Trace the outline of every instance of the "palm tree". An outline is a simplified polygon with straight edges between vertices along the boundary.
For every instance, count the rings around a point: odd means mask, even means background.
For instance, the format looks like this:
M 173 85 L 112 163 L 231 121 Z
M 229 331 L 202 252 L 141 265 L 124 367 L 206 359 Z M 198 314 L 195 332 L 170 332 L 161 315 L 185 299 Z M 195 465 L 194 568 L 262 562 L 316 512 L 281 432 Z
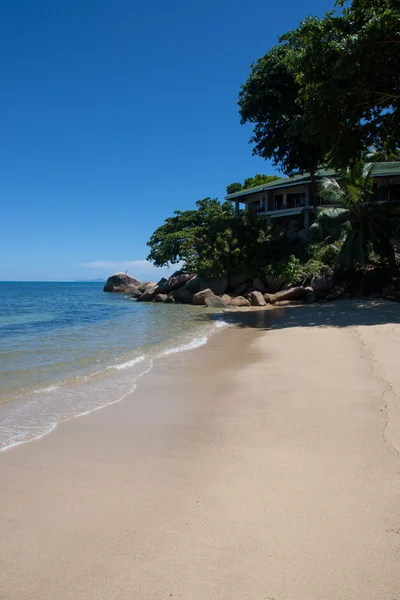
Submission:
M 322 182 L 319 192 L 320 196 L 329 202 L 333 207 L 321 209 L 314 223 L 310 229 L 312 235 L 327 242 L 341 241 L 341 247 L 337 259 L 339 265 L 352 269 L 358 266 L 365 266 L 374 256 L 391 267 L 395 266 L 396 255 L 393 240 L 397 238 L 400 232 L 400 218 L 399 205 L 395 203 L 390 203 L 382 199 L 382 189 L 374 189 L 372 176 L 373 164 L 369 163 L 362 164 L 358 163 L 345 171 L 340 179 L 341 185 L 335 178 L 327 178 Z

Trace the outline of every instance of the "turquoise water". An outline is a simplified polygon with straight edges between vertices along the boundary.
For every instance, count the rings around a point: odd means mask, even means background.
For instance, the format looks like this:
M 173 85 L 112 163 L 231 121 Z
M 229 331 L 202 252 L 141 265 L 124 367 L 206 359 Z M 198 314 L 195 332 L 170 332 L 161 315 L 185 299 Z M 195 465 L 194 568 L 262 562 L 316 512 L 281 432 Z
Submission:
M 157 358 L 170 353 L 183 351 L 205 343 L 219 322 L 211 321 L 205 310 L 196 307 L 137 303 L 119 294 L 105 294 L 101 283 L 16 283 L 0 282 L 0 450 L 40 437 L 55 428 L 58 423 L 120 400 L 134 390 L 138 378 L 149 371 Z

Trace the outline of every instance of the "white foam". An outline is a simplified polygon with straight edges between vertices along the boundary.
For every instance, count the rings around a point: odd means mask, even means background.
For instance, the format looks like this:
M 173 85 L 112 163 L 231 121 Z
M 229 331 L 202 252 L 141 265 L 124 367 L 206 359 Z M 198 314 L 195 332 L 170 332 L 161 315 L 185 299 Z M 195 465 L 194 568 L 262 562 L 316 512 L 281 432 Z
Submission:
M 195 339 L 189 343 L 180 345 L 169 349 L 160 354 L 159 356 L 166 356 L 172 354 L 179 353 L 185 351 L 194 349 L 206 344 L 208 340 L 208 336 L 203 336 L 203 337 Z
M 143 355 L 136 358 L 123 363 L 108 367 L 108 369 L 122 370 L 127 369 L 144 360 L 145 360 L 146 357 L 147 356 Z
M 231 325 L 225 321 L 221 320 L 218 320 L 214 322 L 216 328 L 220 328 L 225 327 Z
M 55 390 L 61 387 L 62 386 L 62 382 L 58 382 L 60 383 L 50 385 L 50 386 L 43 388 L 37 389 L 39 390 L 34 390 L 34 393 L 37 394 L 50 392 Z

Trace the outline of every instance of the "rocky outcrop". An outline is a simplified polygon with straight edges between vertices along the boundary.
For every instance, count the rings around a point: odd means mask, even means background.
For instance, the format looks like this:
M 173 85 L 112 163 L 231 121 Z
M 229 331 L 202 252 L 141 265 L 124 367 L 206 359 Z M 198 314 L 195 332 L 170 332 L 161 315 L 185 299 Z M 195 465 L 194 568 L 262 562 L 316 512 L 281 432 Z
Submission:
M 243 284 L 249 282 L 250 278 L 247 273 L 242 273 L 231 277 L 229 283 L 229 289 L 234 290 Z
M 316 293 L 317 293 L 330 291 L 334 286 L 333 272 L 330 269 L 320 274 L 314 275 L 311 282 L 311 286 Z
M 205 298 L 205 303 L 206 307 L 211 308 L 226 308 L 226 305 L 221 298 L 215 295 L 211 295 L 213 296 Z
M 315 292 L 313 290 L 312 292 L 308 292 L 306 296 L 306 302 L 309 304 L 315 303 L 317 300 L 317 296 Z
M 264 299 L 267 304 L 271 304 L 274 303 L 274 298 L 275 298 L 274 294 L 265 293 L 263 297 L 264 297 Z
M 133 287 L 137 289 L 142 285 L 142 282 L 131 276 L 126 273 L 120 272 L 109 277 L 106 282 L 104 288 L 104 292 L 120 292 L 124 293 L 127 289 Z
M 143 285 L 140 289 L 142 292 L 141 296 L 137 299 L 138 302 L 149 301 L 153 300 L 153 299 L 158 293 L 158 284 L 155 282 L 147 282 L 147 283 Z
M 221 296 L 226 292 L 228 288 L 229 282 L 228 278 L 223 278 L 219 279 L 213 279 L 205 280 L 201 281 L 199 288 L 200 292 L 204 290 L 209 289 L 216 295 Z
M 162 278 L 159 282 L 147 282 L 143 283 L 126 273 L 117 273 L 108 279 L 104 290 L 122 292 L 128 295 L 130 299 L 141 302 L 174 303 L 191 304 L 216 308 L 233 307 L 262 307 L 268 304 L 277 304 L 281 306 L 291 303 L 313 303 L 318 301 L 327 302 L 346 297 L 349 293 L 341 285 L 334 285 L 333 271 L 329 268 L 320 274 L 316 275 L 312 278 L 311 286 L 292 286 L 283 279 L 270 276 L 265 277 L 271 289 L 276 289 L 275 293 L 268 293 L 269 289 L 260 278 L 249 279 L 247 275 L 243 274 L 233 278 L 229 282 L 228 278 L 201 280 L 196 274 L 179 271 L 173 273 L 169 279 Z M 382 296 L 394 300 L 400 300 L 400 278 L 381 290 Z
M 279 301 L 286 301 L 304 299 L 309 292 L 312 292 L 312 289 L 310 288 L 300 286 L 298 287 L 293 287 L 289 289 L 278 292 L 271 297 L 271 303 L 274 304 Z
M 259 291 L 254 291 L 250 293 L 249 299 L 252 306 L 265 306 L 266 302 L 264 298 L 262 293 Z
M 222 301 L 224 302 L 225 306 L 229 306 L 231 302 L 232 299 L 230 295 L 228 294 L 223 294 L 221 297 Z
M 215 295 L 211 289 L 207 289 L 201 291 L 194 294 L 192 304 L 199 306 L 205 306 L 215 308 L 225 308 L 226 306 L 222 299 Z
M 239 296 L 243 294 L 247 290 L 249 286 L 248 282 L 246 282 L 241 284 L 236 288 L 235 288 L 233 292 L 233 296 Z
M 266 277 L 267 284 L 270 289 L 275 292 L 280 290 L 286 282 L 285 278 L 280 277 L 276 277 L 268 274 Z
M 159 303 L 163 303 L 167 301 L 168 297 L 168 295 L 166 294 L 157 294 L 154 298 L 154 302 Z
M 138 287 L 132 286 L 128 286 L 124 292 L 127 295 L 132 298 L 136 298 L 140 296 L 142 293 Z
M 250 305 L 250 301 L 242 296 L 238 296 L 236 297 L 231 299 L 230 306 L 231 307 L 249 307 Z
M 333 288 L 329 293 L 324 299 L 323 301 L 328 302 L 333 301 L 338 299 L 343 295 L 345 291 L 344 287 L 338 285 L 333 287 Z
M 254 278 L 252 282 L 252 286 L 255 290 L 260 292 L 263 293 L 265 292 L 265 287 L 262 281 L 258 278 Z
M 173 291 L 183 287 L 186 283 L 195 278 L 195 274 L 188 274 L 181 271 L 177 271 L 168 279 L 164 279 L 158 282 L 158 293 L 163 294 L 168 294 Z
M 169 294 L 176 302 L 186 304 L 192 304 L 194 294 L 199 291 L 200 283 L 200 277 L 194 276 L 189 280 L 181 287 L 173 291 Z
M 211 289 L 205 289 L 194 294 L 192 302 L 195 305 L 203 305 L 207 304 L 205 302 L 206 298 L 211 298 L 214 294 Z

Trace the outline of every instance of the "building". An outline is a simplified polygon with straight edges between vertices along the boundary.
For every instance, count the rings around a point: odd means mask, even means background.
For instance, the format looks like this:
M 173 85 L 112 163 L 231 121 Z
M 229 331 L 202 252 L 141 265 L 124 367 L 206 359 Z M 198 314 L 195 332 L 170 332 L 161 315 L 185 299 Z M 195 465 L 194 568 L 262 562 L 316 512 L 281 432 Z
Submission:
M 314 208 L 311 204 L 311 182 L 309 173 L 288 178 L 277 180 L 271 183 L 244 190 L 229 195 L 225 198 L 235 203 L 236 213 L 239 214 L 241 208 L 265 216 L 268 223 L 273 221 L 300 236 L 307 236 L 310 222 Z M 400 201 L 400 162 L 375 163 L 373 169 L 374 183 L 377 187 L 386 186 L 387 184 L 394 185 L 394 189 L 386 192 L 386 199 Z M 319 170 L 316 175 L 317 186 L 325 177 L 338 177 L 333 170 Z M 323 205 L 322 200 L 317 196 L 317 205 Z

